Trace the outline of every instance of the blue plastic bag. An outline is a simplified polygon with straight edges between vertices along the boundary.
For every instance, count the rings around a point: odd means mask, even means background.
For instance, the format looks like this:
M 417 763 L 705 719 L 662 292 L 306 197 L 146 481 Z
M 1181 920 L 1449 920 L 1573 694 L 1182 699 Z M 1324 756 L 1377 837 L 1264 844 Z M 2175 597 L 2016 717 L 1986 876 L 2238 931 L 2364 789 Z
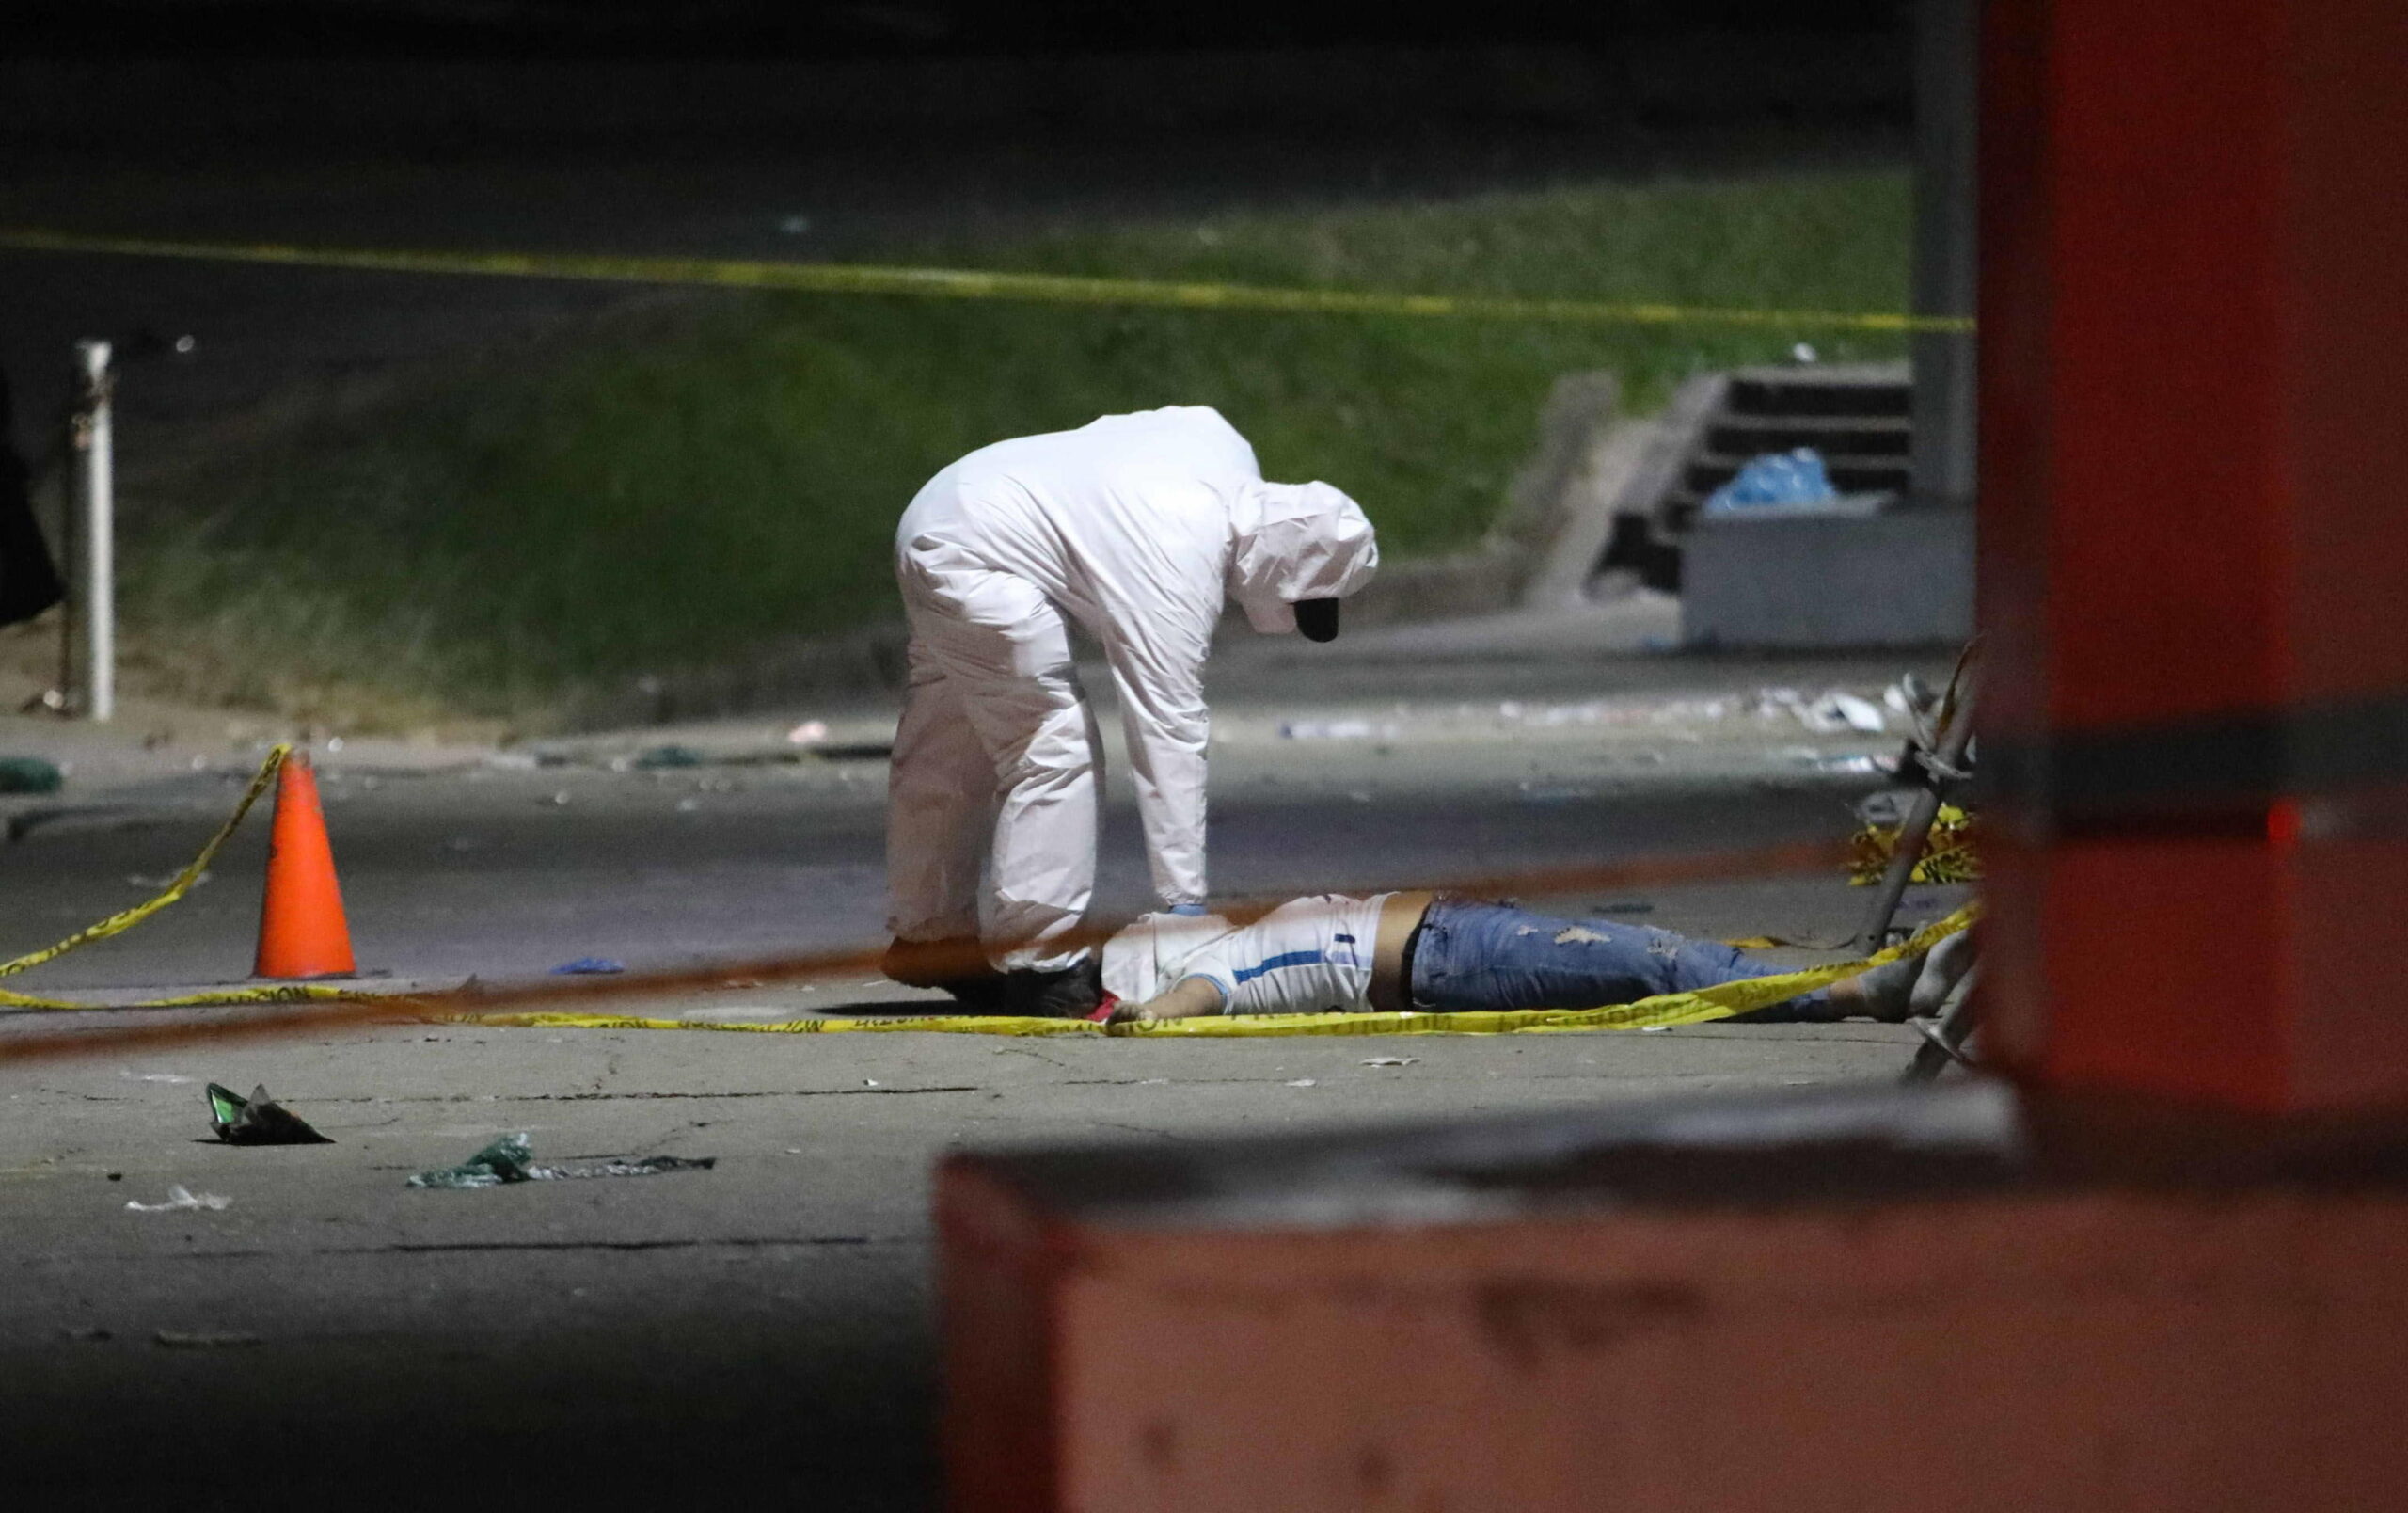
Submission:
M 1745 464 L 1732 479 L 1708 497 L 1702 509 L 1705 516 L 1732 516 L 1765 507 L 1830 502 L 1839 497 L 1830 479 L 1821 454 L 1812 447 L 1801 447 L 1789 452 L 1760 454 Z
M 614 959 L 596 957 L 583 957 L 558 965 L 551 969 L 552 975 L 603 975 L 623 973 L 626 969 L 624 964 Z

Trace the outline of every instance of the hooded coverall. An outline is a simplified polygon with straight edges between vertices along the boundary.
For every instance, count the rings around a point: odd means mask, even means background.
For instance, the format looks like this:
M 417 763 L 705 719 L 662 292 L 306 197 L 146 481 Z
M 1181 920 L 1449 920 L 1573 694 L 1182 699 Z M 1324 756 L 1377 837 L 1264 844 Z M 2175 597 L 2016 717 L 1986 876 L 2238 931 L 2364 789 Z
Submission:
M 996 967 L 1057 970 L 1085 954 L 1052 944 L 1076 925 L 1090 901 L 1096 861 L 1101 747 L 1095 719 L 1076 679 L 1066 615 L 1101 643 L 1119 698 L 1155 891 L 1167 907 L 1199 904 L 1205 896 L 1206 713 L 1200 675 L 1226 597 L 1236 597 L 1258 631 L 1293 630 L 1296 601 L 1344 597 L 1370 580 L 1378 559 L 1372 528 L 1354 502 L 1330 486 L 1265 484 L 1249 443 L 1213 409 L 1197 406 L 1105 417 L 1077 430 L 1006 440 L 970 454 L 934 477 L 907 508 L 897 531 L 897 580 L 910 625 L 909 685 L 891 770 L 889 831 L 890 931 L 899 942 L 980 937 Z

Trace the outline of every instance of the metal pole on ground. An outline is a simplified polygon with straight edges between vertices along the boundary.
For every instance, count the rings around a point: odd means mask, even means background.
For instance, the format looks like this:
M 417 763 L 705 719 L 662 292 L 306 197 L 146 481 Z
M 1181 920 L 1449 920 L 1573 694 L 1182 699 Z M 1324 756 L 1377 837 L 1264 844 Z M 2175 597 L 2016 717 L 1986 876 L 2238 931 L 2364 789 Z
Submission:
M 1929 833 L 1944 799 L 1947 786 L 1960 777 L 1972 734 L 1973 678 L 1969 673 L 1957 680 L 1941 712 L 1949 724 L 1935 739 L 1935 749 L 1919 757 L 1921 781 L 1910 806 L 1901 822 L 1893 852 L 1858 937 L 1870 951 L 1882 949 L 1902 897 L 1924 852 Z
M 76 398 L 70 423 L 71 474 L 69 534 L 73 563 L 71 589 L 69 694 L 71 711 L 96 723 L 111 720 L 114 709 L 114 531 L 111 342 L 89 339 L 77 343 Z

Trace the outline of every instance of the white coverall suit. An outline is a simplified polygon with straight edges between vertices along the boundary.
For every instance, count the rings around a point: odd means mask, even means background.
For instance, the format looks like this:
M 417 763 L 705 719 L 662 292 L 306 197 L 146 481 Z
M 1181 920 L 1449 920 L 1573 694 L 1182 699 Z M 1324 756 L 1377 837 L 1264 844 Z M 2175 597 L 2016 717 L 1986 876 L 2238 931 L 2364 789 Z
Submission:
M 1249 443 L 1215 410 L 1198 406 L 1105 417 L 1077 430 L 1006 440 L 970 454 L 931 479 L 905 512 L 897 532 L 897 579 L 911 629 L 909 686 L 891 770 L 888 856 L 892 934 L 905 943 L 979 937 L 998 968 L 1057 970 L 1085 954 L 1051 944 L 1075 927 L 1090 901 L 1096 861 L 1101 750 L 1095 720 L 1076 680 L 1066 614 L 1102 645 L 1119 699 L 1155 890 L 1167 907 L 1204 900 L 1207 710 L 1200 675 L 1226 597 L 1236 597 L 1258 631 L 1293 630 L 1298 600 L 1342 597 L 1369 581 L 1378 562 L 1373 529 L 1352 500 L 1330 486 L 1265 484 Z

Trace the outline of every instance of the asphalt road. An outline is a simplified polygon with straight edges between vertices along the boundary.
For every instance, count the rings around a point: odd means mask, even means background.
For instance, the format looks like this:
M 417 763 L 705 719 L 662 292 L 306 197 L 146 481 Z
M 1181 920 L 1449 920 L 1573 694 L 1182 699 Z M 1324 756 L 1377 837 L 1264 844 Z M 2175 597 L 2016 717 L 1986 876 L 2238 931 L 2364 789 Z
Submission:
M 59 1505 L 119 1505 L 135 1494 L 411 1503 L 463 1485 L 613 1505 L 750 1479 L 811 1508 L 934 1506 L 937 1381 L 927 1175 L 944 1150 L 1029 1141 L 1167 1140 L 1890 1075 L 1908 1055 L 1906 1031 L 1858 1025 L 1497 1040 L 1164 1043 L 515 1030 L 434 1025 L 0 1068 L 0 1464 Z M 1174 215 L 1280 200 L 1429 193 L 1661 169 L 1538 135 L 1528 141 L 1239 142 L 1214 156 L 1137 141 L 1065 153 L 1011 142 L 879 161 L 845 145 L 723 162 L 26 162 L 0 190 L 0 218 L 136 234 L 811 258 L 878 255 L 918 235 L 1065 216 Z M 880 920 L 883 768 L 875 761 L 643 772 L 468 764 L 450 774 L 326 756 L 322 771 L 359 959 L 397 979 L 524 979 L 578 956 L 613 956 L 634 969 L 875 942 Z M 1619 754 L 1530 750 L 1475 733 L 1437 751 L 1386 756 L 1379 741 L 1301 742 L 1215 766 L 1214 884 L 1232 895 L 1380 885 L 1839 833 L 1849 787 L 1785 756 L 1672 782 L 1652 734 Z M 19 440 L 35 444 L 71 339 L 148 326 L 200 337 L 197 357 L 125 375 L 121 443 L 135 472 L 304 392 L 530 335 L 628 295 L 587 288 L 14 254 L 0 259 L 0 361 L 20 383 Z M 218 822 L 257 752 L 193 746 L 202 770 L 89 789 L 85 773 L 0 855 L 0 956 L 39 946 L 150 895 Z M 264 844 L 263 814 L 220 857 L 208 884 L 138 930 L 10 983 L 29 991 L 177 989 L 240 980 L 248 970 Z M 1703 933 L 1835 936 L 1861 901 L 1830 878 L 1558 900 Z M 717 1159 L 710 1171 L 457 1193 L 405 1188 L 407 1172 L 458 1161 L 502 1130 L 527 1130 L 541 1159 L 660 1154 Z M 201 1087 L 265 1083 L 336 1140 L 326 1146 L 246 1151 L 208 1139 Z M 1501 719 L 1504 698 L 1592 699 L 1606 683 L 1521 649 L 1509 668 L 1464 664 L 1418 690 Z M 643 1006 L 667 1016 L 777 1018 L 895 997 L 865 980 L 741 990 Z M 1099 907 L 1116 913 L 1143 901 L 1133 815 L 1113 811 Z M 1319 705 L 1337 689 L 1317 664 L 1287 679 Z M 178 1185 L 227 1206 L 150 1212 Z M 1640 680 L 1689 673 L 1634 662 Z
M 909 1509 L 934 1505 L 937 1382 L 927 1174 L 945 1149 L 1035 1142 L 1164 1141 L 1376 1121 L 1586 1107 L 1632 1097 L 1884 1076 L 1904 1063 L 1908 1032 L 1887 1026 L 1693 1029 L 1625 1036 L 1196 1043 L 403 1028 L 339 1039 L 9 1069 L 0 1130 L 0 1444 L 18 1486 L 185 1492 L 226 1487 L 423 1505 L 436 1488 L 601 1492 L 604 1505 L 746 1478 L 796 1506 Z M 408 1172 L 458 1162 L 502 1130 L 528 1131 L 541 1160 L 662 1154 L 718 1160 L 708 1171 L 457 1192 L 407 1189 Z M 246 1150 L 209 1141 L 199 1091 L 209 1079 L 266 1083 L 337 1143 Z M 230 1201 L 222 1209 L 142 1212 L 177 1187 Z M 1402 1068 L 1363 1064 L 1381 1054 L 1418 1058 Z
M 1892 1075 L 1911 1043 L 1906 1030 L 1861 1025 L 1493 1040 L 1167 1043 L 511 1030 L 437 1025 L 0 1068 L 0 1465 L 61 1506 L 158 1495 L 424 1504 L 442 1486 L 631 1502 L 751 1477 L 812 1508 L 933 1506 L 936 1378 L 927 1174 L 945 1149 L 1022 1141 L 1168 1140 Z M 212 160 L 198 132 L 155 161 L 28 159 L 0 187 L 0 219 L 134 234 L 817 258 L 873 255 L 917 236 L 1061 216 L 1172 215 L 1289 199 L 1416 194 L 1658 171 L 1671 165 L 1537 132 L 1482 140 L 1234 141 L 1212 154 L 1133 139 L 1069 152 L 1016 141 L 879 158 L 848 142 L 709 162 Z M 401 979 L 533 977 L 572 957 L 612 956 L 635 969 L 873 942 L 879 933 L 883 768 L 873 761 L 651 772 L 467 765 L 452 774 L 327 758 L 327 809 L 361 963 Z M 1784 757 L 1681 784 L 1647 741 L 1612 759 L 1473 740 L 1390 762 L 1373 741 L 1310 743 L 1215 770 L 1214 882 L 1236 895 L 1394 884 L 1839 833 L 1848 787 Z M 0 256 L 0 361 L 20 384 L 17 438 L 30 448 L 57 401 L 67 342 L 148 325 L 201 338 L 194 360 L 131 371 L 120 392 L 127 468 L 171 457 L 286 396 L 528 335 L 628 295 L 589 288 L 16 254 Z M 150 895 L 217 823 L 255 756 L 216 746 L 195 772 L 68 794 L 0 852 L 0 956 L 38 946 Z M 248 970 L 265 834 L 262 815 L 221 855 L 209 884 L 139 930 L 10 983 L 27 990 L 176 988 L 240 980 Z M 1558 900 L 1706 934 L 1838 935 L 1861 901 L 1830 878 Z M 717 1159 L 710 1171 L 460 1193 L 408 1190 L 406 1173 L 459 1160 L 501 1130 L 525 1130 L 548 1160 L 659 1153 Z M 334 1139 L 334 1145 L 246 1151 L 208 1139 L 200 1087 L 265 1083 Z M 768 1018 L 894 996 L 862 981 L 736 990 L 652 1006 L 664 1014 Z M 1591 697 L 1589 670 L 1549 677 L 1525 656 L 1517 671 L 1462 666 L 1450 698 Z M 1143 900 L 1133 816 L 1115 808 L 1099 906 L 1114 913 Z M 223 1208 L 151 1210 L 176 1186 L 229 1200 Z
M 937 1381 L 927 1176 L 944 1150 L 1030 1142 L 1156 1140 L 1604 1104 L 1634 1097 L 1892 1076 L 1909 1054 L 1902 1027 L 1702 1027 L 1643 1035 L 1179 1043 L 510 1029 L 431 1024 L 0 1067 L 0 1454 L 24 1480 L 91 1499 L 229 1486 L 410 1502 L 456 1484 L 623 1500 L 745 1476 L 818 1508 L 934 1506 Z M 327 762 L 328 809 L 362 960 L 405 978 L 530 976 L 573 955 L 613 954 L 636 968 L 877 939 L 883 766 L 873 761 L 657 772 L 478 766 L 417 777 Z M 1566 785 L 1560 758 L 1492 741 L 1386 773 L 1373 746 L 1291 742 L 1223 766 L 1212 840 L 1220 887 L 1244 893 L 1372 884 L 1836 833 L 1848 822 L 1843 789 L 1829 780 Z M 202 838 L 236 790 L 225 775 L 133 783 L 0 849 L 1 951 L 32 946 L 138 898 Z M 190 986 L 246 971 L 264 828 L 255 822 L 186 904 L 11 986 Z M 1820 876 L 1531 901 L 1571 912 L 1592 906 L 1703 934 L 1839 935 L 1862 897 Z M 711 1170 L 464 1192 L 410 1190 L 403 1180 L 520 1129 L 550 1161 L 664 1154 L 718 1161 Z M 335 1139 L 329 1146 L 240 1150 L 209 1139 L 200 1092 L 205 1081 L 267 1086 Z M 893 995 L 847 981 L 813 987 L 736 988 L 634 1008 L 673 1017 L 771 1020 Z M 1105 904 L 1139 901 L 1133 815 L 1113 813 Z M 150 1210 L 176 1187 L 228 1200 L 224 1208 Z
M 884 763 L 862 761 L 787 769 L 700 768 L 661 773 L 570 769 L 409 776 L 329 771 L 321 784 L 362 969 L 413 980 L 528 979 L 579 957 L 608 957 L 641 970 L 881 943 Z M 1370 889 L 1844 834 L 1851 822 L 1844 794 L 1825 783 L 1731 791 L 1655 789 L 1635 795 L 1529 780 L 1500 753 L 1490 780 L 1463 787 L 1387 786 L 1337 762 L 1220 793 L 1211 816 L 1215 890 L 1230 897 Z M 40 823 L 0 852 L 0 895 L 14 901 L 0 922 L 0 954 L 32 949 L 150 896 L 193 855 L 240 791 L 229 775 L 181 784 L 147 804 L 105 805 Z M 221 852 L 206 884 L 139 929 L 40 969 L 45 988 L 196 988 L 247 977 L 267 842 L 263 812 Z M 1098 908 L 1122 915 L 1149 906 L 1133 808 L 1112 806 Z

